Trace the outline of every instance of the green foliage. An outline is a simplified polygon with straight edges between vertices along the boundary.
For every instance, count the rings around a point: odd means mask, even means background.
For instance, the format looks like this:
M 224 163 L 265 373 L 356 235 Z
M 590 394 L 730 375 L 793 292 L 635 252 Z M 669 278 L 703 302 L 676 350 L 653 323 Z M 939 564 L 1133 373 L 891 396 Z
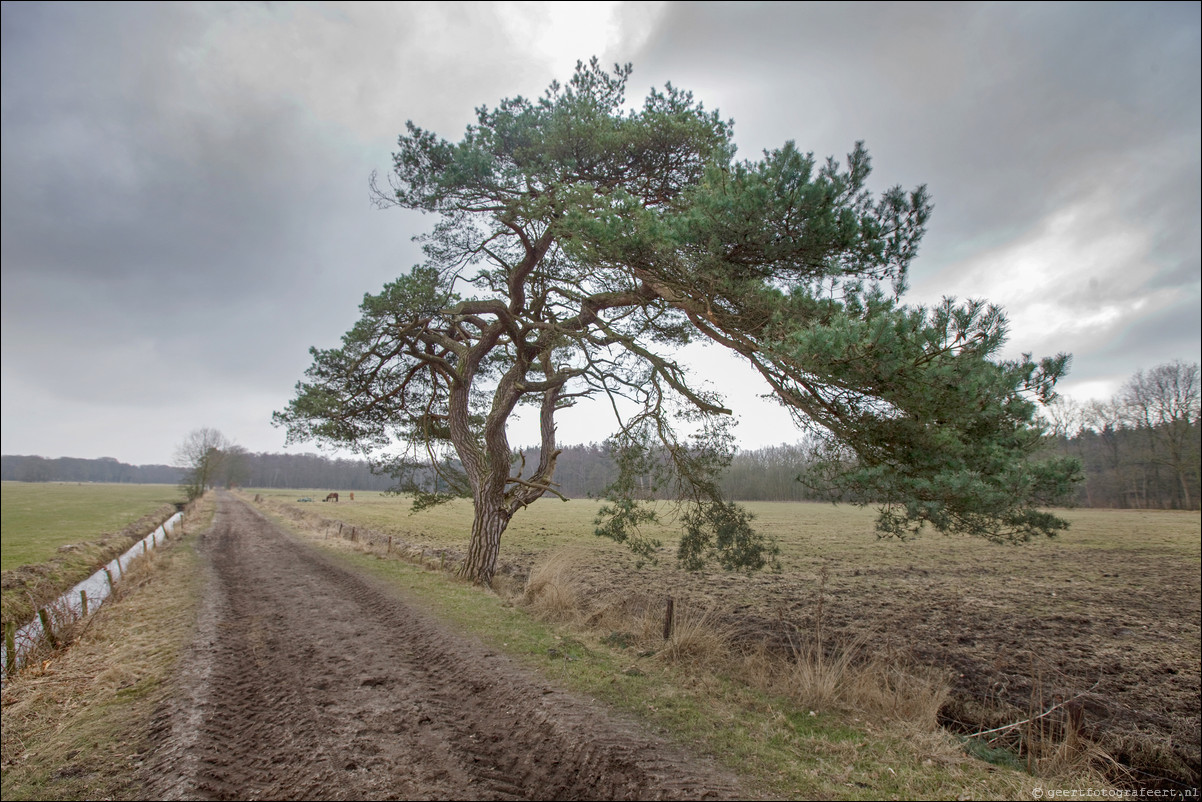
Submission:
M 1079 464 L 1069 458 L 1035 459 L 1043 433 L 1035 417 L 1037 405 L 1053 398 L 1054 383 L 1067 369 L 1068 357 L 1007 362 L 993 358 L 1005 341 L 1006 325 L 1002 310 L 982 302 L 947 299 L 934 308 L 908 307 L 898 301 L 931 208 L 924 187 L 908 193 L 894 187 L 874 202 L 862 186 L 871 169 L 866 151 L 858 143 L 844 170 L 832 159 L 820 168 L 790 143 L 759 161 L 711 168 L 677 208 L 611 216 L 594 253 L 608 263 L 630 265 L 687 314 L 697 330 L 748 358 L 802 425 L 826 440 L 806 480 L 831 498 L 883 504 L 879 527 L 884 535 L 907 535 L 930 523 L 939 531 L 960 531 L 999 540 L 1019 540 L 1064 529 L 1065 522 L 1036 508 L 1064 502 L 1080 478 Z
M 751 528 L 752 515 L 738 505 L 724 501 L 718 482 L 730 464 L 735 449 L 728 421 L 710 418 L 695 438 L 674 447 L 661 447 L 647 428 L 632 424 L 606 444 L 617 469 L 617 476 L 603 493 L 606 503 L 598 510 L 595 533 L 625 544 L 643 559 L 653 562 L 661 541 L 642 535 L 642 528 L 660 524 L 656 501 L 662 497 L 678 502 L 682 536 L 677 552 L 678 561 L 689 570 L 700 570 L 713 560 L 727 570 L 757 570 L 774 561 L 779 550 L 774 542 Z
M 1078 461 L 1060 457 L 1038 459 L 1043 431 L 1035 419 L 1037 401 L 1049 399 L 1054 381 L 1067 366 L 1067 356 L 1037 364 L 1028 359 L 1000 363 L 989 359 L 1004 340 L 1004 320 L 999 309 L 975 301 L 956 306 L 949 299 L 935 309 L 901 307 L 877 294 L 866 299 L 850 294 L 844 315 L 795 335 L 780 345 L 777 356 L 785 381 L 800 373 L 842 377 L 840 393 L 811 393 L 801 380 L 792 384 L 802 408 L 828 435 L 804 481 L 834 497 L 882 504 L 878 528 L 886 536 L 908 536 L 928 523 L 940 532 L 958 531 L 998 540 L 1025 540 L 1034 535 L 1052 535 L 1067 524 L 1037 508 L 1065 502 L 1081 477 Z
M 761 569 L 770 563 L 777 567 L 776 559 L 780 547 L 752 528 L 751 521 L 754 516 L 734 503 L 713 501 L 697 505 L 683 515 L 684 533 L 679 546 L 678 555 L 682 565 L 689 570 L 697 570 L 705 566 L 711 555 L 727 570 L 741 569 L 751 571 Z
M 595 534 L 629 546 L 630 550 L 644 561 L 655 561 L 655 551 L 661 547 L 661 540 L 641 535 L 641 527 L 659 522 L 659 516 L 651 503 L 627 497 L 618 497 L 609 503 L 602 505 L 595 521 L 596 526 Z
M 476 121 L 455 144 L 410 123 L 398 142 L 388 191 L 377 189 L 379 202 L 439 216 L 423 243 L 426 261 L 363 302 L 362 317 L 337 349 L 318 350 L 290 408 L 274 416 L 292 441 L 313 439 L 358 449 L 405 475 L 419 507 L 469 493 L 478 509 L 472 538 L 556 488 L 555 414 L 583 398 L 608 399 L 617 417 L 612 441 L 620 470 L 596 529 L 649 557 L 656 546 L 637 532 L 655 518 L 647 502 L 667 495 L 681 503 L 688 544 L 679 557 L 693 568 L 712 558 L 727 567 L 760 567 L 771 558 L 771 544 L 753 535 L 748 516 L 723 502 L 716 480 L 734 452 L 721 399 L 699 388 L 676 358 L 678 347 L 703 337 L 746 357 L 802 423 L 831 438 L 826 477 L 834 493 L 887 503 L 882 529 L 897 534 L 923 522 L 995 537 L 1054 530 L 1062 523 L 1034 511 L 1074 480 L 1070 462 L 1022 467 L 1039 437 L 1031 399 L 1046 401 L 1068 358 L 1009 364 L 990 361 L 1005 338 L 1002 312 L 977 302 L 911 309 L 898 302 L 931 209 L 925 188 L 887 190 L 875 199 L 866 188 L 871 162 L 861 142 L 841 163 L 816 160 L 790 142 L 757 160 L 735 161 L 730 123 L 670 84 L 630 110 L 624 100 L 630 65 L 606 72 L 595 59 L 535 101 L 519 97 L 477 110 Z M 514 463 L 505 425 L 520 404 L 537 407 L 542 438 L 532 465 Z M 473 547 L 468 573 L 487 582 L 496 553 Z

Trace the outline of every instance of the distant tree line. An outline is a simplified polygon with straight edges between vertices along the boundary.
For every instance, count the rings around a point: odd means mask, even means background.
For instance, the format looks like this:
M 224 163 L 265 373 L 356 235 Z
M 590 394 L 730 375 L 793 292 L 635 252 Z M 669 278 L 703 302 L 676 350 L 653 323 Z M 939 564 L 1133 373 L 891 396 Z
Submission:
M 1199 412 L 1199 365 L 1174 362 L 1136 373 L 1112 399 L 1082 404 L 1062 397 L 1045 410 L 1048 448 L 1082 460 L 1085 478 L 1079 489 L 1078 504 L 1091 507 L 1180 509 L 1199 509 L 1202 493 L 1199 464 L 1202 429 Z M 252 453 L 224 441 L 201 483 L 207 485 L 302 489 L 389 490 L 398 484 L 393 476 L 373 472 L 367 461 L 310 454 Z M 796 501 L 820 498 L 820 494 L 797 480 L 810 464 L 811 443 L 798 443 L 744 451 L 736 454 L 720 480 L 721 488 L 728 498 L 745 501 Z M 182 484 L 187 468 L 164 465 L 129 465 L 112 458 L 88 459 L 6 455 L 0 458 L 0 478 L 7 481 L 42 481 Z M 619 472 L 605 444 L 563 446 L 555 476 L 558 492 L 569 498 L 599 497 Z M 516 455 L 531 465 L 538 459 L 533 448 Z M 648 479 L 646 494 L 656 494 Z
M 332 458 L 315 454 L 251 453 L 236 445 L 227 445 L 207 460 L 196 460 L 204 465 L 206 475 L 196 478 L 201 485 L 305 489 L 319 488 L 384 491 L 396 486 L 396 480 L 387 474 L 373 473 L 370 465 L 364 460 Z M 0 458 L 0 478 L 6 481 L 136 483 L 182 484 L 188 468 L 164 465 L 130 465 L 111 458 L 89 459 L 7 455 Z M 804 464 L 805 447 L 784 445 L 737 453 L 723 480 L 723 488 L 731 497 L 746 500 L 800 501 L 810 497 L 796 478 Z M 598 495 L 617 477 L 617 467 L 603 444 L 564 446 L 556 476 L 561 494 L 578 499 Z
M 1199 365 L 1176 362 L 1137 372 L 1112 399 L 1084 404 L 1061 398 L 1046 410 L 1050 447 L 1081 460 L 1086 478 L 1080 487 L 1078 501 L 1082 506 L 1145 509 L 1199 509 L 1202 492 L 1199 487 L 1202 432 L 1200 424 Z
M 796 501 L 813 499 L 819 497 L 796 479 L 806 466 L 811 448 L 803 443 L 743 451 L 736 454 L 718 482 L 726 497 L 743 501 Z M 557 491 L 570 499 L 602 495 L 604 489 L 619 476 L 617 466 L 605 445 L 593 443 L 586 445 L 564 446 L 558 461 L 555 477 Z M 657 495 L 649 477 L 644 479 L 642 489 L 648 497 Z M 532 449 L 523 452 L 520 458 L 532 465 L 538 457 Z
M 387 490 L 395 486 L 396 482 L 391 476 L 373 473 L 369 464 L 364 460 L 328 457 L 316 454 L 242 453 L 228 474 L 234 483 L 242 486 L 268 488 L 328 488 L 332 490 Z
M 46 482 L 79 482 L 157 484 L 175 484 L 180 481 L 182 469 L 167 465 L 130 465 L 109 457 L 90 459 L 64 457 L 58 458 L 47 458 L 39 456 L 5 455 L 0 458 L 0 479 L 7 481 Z
M 391 477 L 372 474 L 369 464 L 361 460 L 338 459 L 312 454 L 252 453 L 234 444 L 219 451 L 206 467 L 210 471 L 197 480 L 203 486 L 238 486 L 272 488 L 322 488 L 368 490 L 385 490 L 396 484 Z M 5 481 L 126 483 L 149 484 L 183 484 L 188 467 L 163 465 L 130 465 L 108 457 L 96 459 L 66 458 L 48 458 L 39 456 L 5 455 L 0 458 L 0 478 Z

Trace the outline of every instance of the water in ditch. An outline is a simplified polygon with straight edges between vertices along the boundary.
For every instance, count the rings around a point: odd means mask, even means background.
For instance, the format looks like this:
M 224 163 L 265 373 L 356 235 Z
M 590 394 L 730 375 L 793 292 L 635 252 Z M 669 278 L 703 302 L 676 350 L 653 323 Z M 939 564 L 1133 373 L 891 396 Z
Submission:
M 182 513 L 177 512 L 125 552 L 68 591 L 45 609 L 54 630 L 69 621 L 77 619 L 99 607 L 112 594 L 112 583 L 118 583 L 133 560 L 164 542 L 182 518 Z M 29 650 L 41 640 L 44 634 L 42 622 L 39 618 L 35 619 L 17 630 L 15 637 L 15 665 L 19 666 Z M 6 675 L 9 663 L 6 643 L 0 646 L 0 676 Z M 87 611 L 84 610 L 84 596 L 86 596 Z

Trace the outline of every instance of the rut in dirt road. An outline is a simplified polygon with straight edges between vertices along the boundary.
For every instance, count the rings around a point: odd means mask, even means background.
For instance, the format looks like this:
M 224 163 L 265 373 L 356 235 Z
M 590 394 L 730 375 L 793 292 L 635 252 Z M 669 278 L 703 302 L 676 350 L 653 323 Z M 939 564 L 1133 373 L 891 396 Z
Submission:
M 200 545 L 210 573 L 196 640 L 182 663 L 178 694 L 159 722 L 155 754 L 149 762 L 150 788 L 161 799 L 612 799 L 739 798 L 734 781 L 707 764 L 582 700 L 551 687 L 503 657 L 443 629 L 380 586 L 341 567 L 283 532 L 242 501 L 222 492 L 215 521 Z

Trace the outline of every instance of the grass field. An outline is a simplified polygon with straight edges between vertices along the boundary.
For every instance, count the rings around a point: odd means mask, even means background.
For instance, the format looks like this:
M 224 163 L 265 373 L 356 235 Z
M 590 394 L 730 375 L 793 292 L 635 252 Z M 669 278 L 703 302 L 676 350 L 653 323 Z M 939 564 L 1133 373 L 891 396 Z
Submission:
M 1073 527 L 1062 536 L 1016 547 L 932 534 L 907 542 L 877 540 L 871 510 L 817 504 L 749 503 L 760 527 L 781 545 L 781 570 L 752 575 L 681 571 L 674 566 L 675 535 L 669 525 L 657 533 L 664 543 L 659 564 L 640 568 L 620 546 L 592 536 L 596 502 L 543 500 L 517 515 L 502 540 L 500 581 L 517 594 L 532 569 L 556 555 L 559 595 L 571 600 L 562 618 L 593 623 L 593 637 L 626 643 L 638 627 L 608 615 L 617 608 L 661 615 L 667 597 L 695 617 L 705 614 L 743 655 L 762 649 L 786 656 L 805 650 L 855 648 L 863 660 L 882 656 L 943 671 L 951 694 L 939 713 L 944 724 L 963 734 L 1012 725 L 1059 703 L 1071 704 L 1080 733 L 1099 749 L 1097 762 L 1119 783 L 1178 790 L 1198 785 L 1202 609 L 1202 522 L 1197 512 L 1066 510 Z M 471 519 L 470 505 L 461 502 L 412 516 L 402 498 L 359 492 L 337 504 L 298 502 L 300 497 L 324 498 L 325 492 L 258 491 L 271 507 L 332 537 L 355 527 L 359 547 L 381 551 L 388 536 L 396 550 L 416 550 L 429 565 L 453 564 L 466 548 Z M 1039 732 L 1012 726 L 978 745 L 1030 754 Z M 1062 735 L 1069 724 L 1051 716 L 1037 721 Z
M 1 541 L 3 579 L 0 594 L 0 619 L 21 626 L 31 620 L 39 608 L 47 604 L 130 547 L 135 539 L 145 536 L 169 516 L 182 496 L 177 486 L 164 485 L 32 483 L 4 482 L 0 487 Z
M 178 487 L 169 485 L 29 483 L 4 481 L 0 486 L 0 570 L 9 570 L 24 565 L 44 562 L 54 556 L 59 546 L 97 539 L 104 534 L 117 532 L 165 504 L 173 504 L 184 499 Z

